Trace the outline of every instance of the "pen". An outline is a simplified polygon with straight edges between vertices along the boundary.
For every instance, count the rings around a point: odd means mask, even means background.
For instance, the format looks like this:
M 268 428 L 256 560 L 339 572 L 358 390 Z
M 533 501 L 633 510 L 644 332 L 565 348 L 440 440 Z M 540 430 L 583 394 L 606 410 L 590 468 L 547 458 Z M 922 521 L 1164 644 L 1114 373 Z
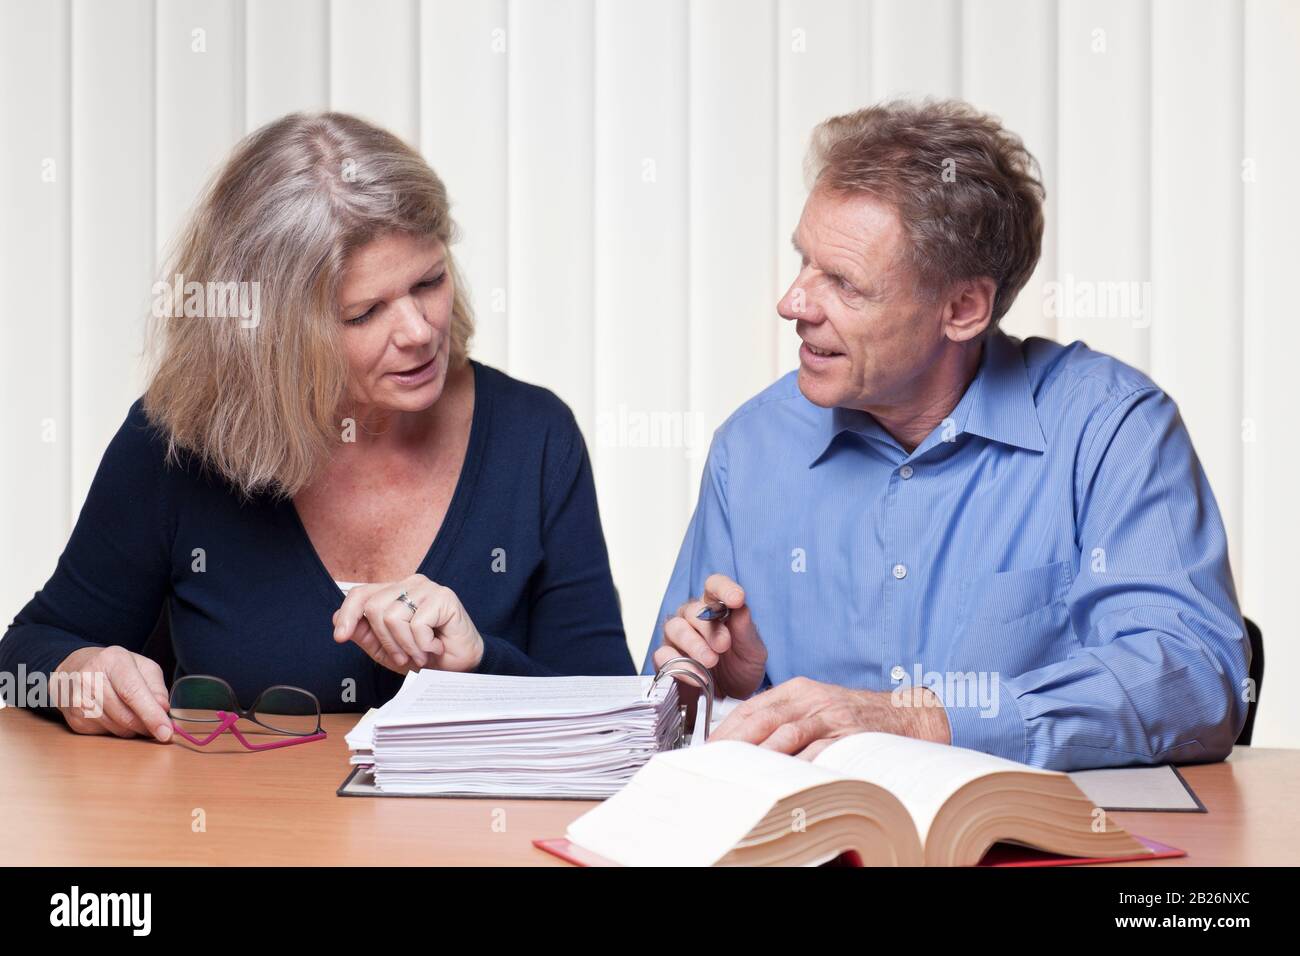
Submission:
M 712 622 L 718 622 L 725 621 L 729 616 L 731 609 L 720 601 L 713 601 L 711 602 L 706 602 L 705 606 L 697 615 L 697 619 Z

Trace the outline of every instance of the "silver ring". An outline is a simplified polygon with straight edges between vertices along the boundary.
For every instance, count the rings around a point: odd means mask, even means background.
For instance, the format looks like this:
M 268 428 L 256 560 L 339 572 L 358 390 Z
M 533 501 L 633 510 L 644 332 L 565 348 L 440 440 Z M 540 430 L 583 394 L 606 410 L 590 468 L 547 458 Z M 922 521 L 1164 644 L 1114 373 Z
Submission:
M 404 590 L 395 600 L 403 604 L 412 611 L 412 620 L 418 609 L 418 605 L 411 601 L 408 596 L 408 592 Z

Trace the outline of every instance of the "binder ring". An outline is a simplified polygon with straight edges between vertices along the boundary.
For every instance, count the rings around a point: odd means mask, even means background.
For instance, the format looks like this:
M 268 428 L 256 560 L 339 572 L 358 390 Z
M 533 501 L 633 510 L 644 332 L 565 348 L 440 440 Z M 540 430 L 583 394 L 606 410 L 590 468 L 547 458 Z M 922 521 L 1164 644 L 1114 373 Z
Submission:
M 703 692 L 705 706 L 703 740 L 707 742 L 712 719 L 713 682 L 711 673 L 699 662 L 690 657 L 680 656 L 666 661 L 657 671 L 647 692 L 648 697 L 662 677 L 679 674 L 695 683 Z

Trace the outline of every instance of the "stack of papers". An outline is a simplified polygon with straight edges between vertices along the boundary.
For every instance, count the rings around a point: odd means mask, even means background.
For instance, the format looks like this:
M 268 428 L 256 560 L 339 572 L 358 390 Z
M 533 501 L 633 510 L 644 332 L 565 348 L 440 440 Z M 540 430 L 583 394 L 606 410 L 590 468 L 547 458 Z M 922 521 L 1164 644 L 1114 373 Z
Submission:
M 353 764 L 368 768 L 377 789 L 385 794 L 601 798 L 617 792 L 653 754 L 677 746 L 683 729 L 675 681 L 661 680 L 650 697 L 651 677 L 522 677 L 423 671 L 410 673 L 398 694 L 385 705 L 366 714 L 346 737 Z

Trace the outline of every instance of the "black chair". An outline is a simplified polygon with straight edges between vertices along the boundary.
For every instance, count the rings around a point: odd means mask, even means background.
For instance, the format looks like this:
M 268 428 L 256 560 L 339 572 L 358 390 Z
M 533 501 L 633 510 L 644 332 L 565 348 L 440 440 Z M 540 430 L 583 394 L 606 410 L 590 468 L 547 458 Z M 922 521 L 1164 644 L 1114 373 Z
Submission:
M 1261 629 L 1250 619 L 1245 617 L 1244 622 L 1252 653 L 1249 675 L 1254 689 L 1253 699 L 1248 702 L 1247 717 L 1236 743 L 1240 745 L 1250 745 L 1256 713 L 1261 692 L 1264 673 L 1264 651 Z

